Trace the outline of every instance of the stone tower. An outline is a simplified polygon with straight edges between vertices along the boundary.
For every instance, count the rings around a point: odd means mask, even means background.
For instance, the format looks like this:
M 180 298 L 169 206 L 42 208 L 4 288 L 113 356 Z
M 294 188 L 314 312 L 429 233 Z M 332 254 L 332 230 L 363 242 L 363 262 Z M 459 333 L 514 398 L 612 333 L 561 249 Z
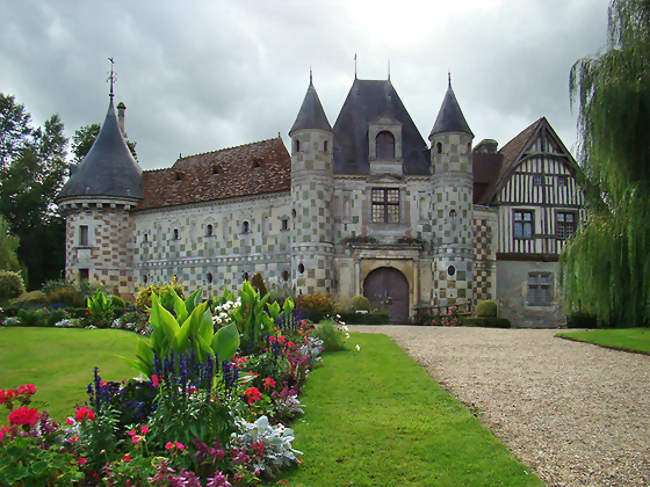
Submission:
M 431 144 L 433 219 L 433 269 L 434 303 L 444 306 L 457 304 L 471 306 L 472 299 L 473 251 L 472 210 L 473 180 L 471 146 L 474 136 L 464 117 L 449 81 L 449 85 L 434 125 L 429 136 Z
M 293 226 L 291 252 L 292 281 L 296 294 L 307 294 L 317 291 L 333 292 L 333 255 L 331 201 L 333 192 L 333 141 L 334 135 L 312 82 L 311 72 L 310 82 L 300 110 L 289 134 L 291 138 L 291 189 Z
M 87 280 L 92 283 L 104 283 L 109 286 L 110 291 L 129 298 L 134 292 L 134 222 L 130 212 L 143 197 L 143 185 L 142 170 L 128 149 L 119 126 L 113 103 L 113 90 L 111 82 L 110 101 L 105 120 L 92 147 L 80 164 L 72 169 L 70 178 L 63 188 L 58 198 L 58 204 L 66 220 L 66 254 L 65 275 L 67 280 L 74 281 Z

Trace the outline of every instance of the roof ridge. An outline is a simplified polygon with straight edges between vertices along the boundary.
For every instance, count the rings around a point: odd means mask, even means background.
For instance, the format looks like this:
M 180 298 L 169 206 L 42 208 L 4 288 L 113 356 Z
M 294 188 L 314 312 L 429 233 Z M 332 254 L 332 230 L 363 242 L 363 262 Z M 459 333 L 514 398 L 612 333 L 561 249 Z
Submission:
M 207 154 L 214 154 L 234 149 L 241 148 L 266 142 L 276 141 L 279 137 L 272 137 L 272 138 L 251 142 L 234 146 L 226 147 L 212 151 L 208 151 L 201 153 L 192 154 L 180 157 L 177 161 L 189 158 L 206 155 Z

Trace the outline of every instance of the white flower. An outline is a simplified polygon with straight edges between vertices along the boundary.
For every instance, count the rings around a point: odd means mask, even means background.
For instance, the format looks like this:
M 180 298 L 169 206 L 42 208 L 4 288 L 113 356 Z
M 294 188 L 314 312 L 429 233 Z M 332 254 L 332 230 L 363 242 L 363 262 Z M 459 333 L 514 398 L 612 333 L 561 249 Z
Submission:
M 346 332 L 345 335 L 347 340 L 348 339 L 350 338 L 350 334 Z
M 349 330 L 348 325 L 347 327 L 344 323 L 343 325 L 343 330 L 347 332 L 349 332 Z
M 340 314 L 336 314 L 335 316 L 338 320 L 339 319 L 341 318 Z
M 358 352 L 360 352 L 360 347 L 357 343 L 355 346 L 355 350 Z

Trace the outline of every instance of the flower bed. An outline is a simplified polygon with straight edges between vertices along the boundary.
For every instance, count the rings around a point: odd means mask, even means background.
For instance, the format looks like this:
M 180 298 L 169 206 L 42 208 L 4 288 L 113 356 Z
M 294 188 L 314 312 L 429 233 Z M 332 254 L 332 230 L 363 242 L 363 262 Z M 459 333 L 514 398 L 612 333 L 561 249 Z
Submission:
M 151 339 L 141 339 L 134 359 L 125 358 L 142 373 L 141 377 L 120 383 L 102 380 L 97 369 L 87 390 L 88 402 L 79 408 L 62 425 L 53 421 L 46 412 L 29 407 L 36 388 L 29 384 L 0 393 L 0 400 L 9 410 L 9 424 L 0 427 L 0 485 L 69 485 L 76 481 L 81 485 L 146 485 L 221 486 L 254 485 L 299 462 L 301 453 L 292 447 L 293 431 L 282 424 L 302 414 L 304 406 L 298 396 L 308 374 L 322 349 L 318 339 L 311 337 L 311 324 L 293 319 L 293 302 L 286 300 L 282 308 L 277 304 L 266 306 L 266 297 L 260 297 L 246 282 L 239 294 L 239 302 L 227 295 L 214 302 L 227 316 L 218 315 L 218 324 L 207 302 L 199 303 L 199 292 L 182 301 L 174 292 L 165 297 L 153 296 L 150 319 Z

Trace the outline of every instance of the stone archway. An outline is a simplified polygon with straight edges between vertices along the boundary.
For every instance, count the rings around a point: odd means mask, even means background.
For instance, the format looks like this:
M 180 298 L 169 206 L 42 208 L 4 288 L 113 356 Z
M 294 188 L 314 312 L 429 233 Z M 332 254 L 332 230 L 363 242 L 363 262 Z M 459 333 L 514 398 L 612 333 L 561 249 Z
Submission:
M 369 299 L 372 309 L 377 308 L 388 311 L 390 322 L 404 322 L 408 321 L 409 315 L 409 285 L 407 279 L 399 270 L 389 267 L 380 267 L 369 273 L 364 281 L 363 290 L 363 294 Z

